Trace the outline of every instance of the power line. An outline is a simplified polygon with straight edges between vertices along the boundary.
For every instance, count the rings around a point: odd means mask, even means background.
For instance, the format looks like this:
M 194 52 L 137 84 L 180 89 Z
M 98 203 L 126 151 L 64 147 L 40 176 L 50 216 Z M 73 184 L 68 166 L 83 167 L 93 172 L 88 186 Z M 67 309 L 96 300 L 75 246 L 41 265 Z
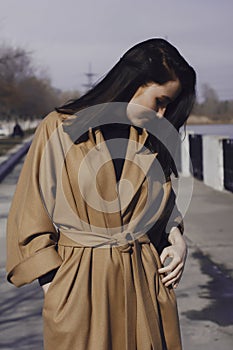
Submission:
M 92 72 L 91 62 L 89 62 L 89 69 L 87 73 L 83 73 L 86 75 L 87 79 L 88 82 L 86 84 L 82 84 L 85 88 L 86 86 L 87 91 L 92 88 L 93 84 L 93 77 L 98 74 Z

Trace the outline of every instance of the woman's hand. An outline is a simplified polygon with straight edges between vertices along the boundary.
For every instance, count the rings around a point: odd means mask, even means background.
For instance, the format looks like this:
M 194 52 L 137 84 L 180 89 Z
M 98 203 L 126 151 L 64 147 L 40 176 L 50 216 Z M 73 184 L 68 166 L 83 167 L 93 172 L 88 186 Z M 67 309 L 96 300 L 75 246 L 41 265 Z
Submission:
M 171 244 L 171 246 L 164 248 L 160 256 L 161 261 L 163 265 L 167 258 L 171 258 L 170 263 L 166 266 L 158 270 L 159 274 L 165 274 L 162 280 L 166 287 L 173 285 L 173 288 L 177 288 L 177 287 L 182 275 L 187 255 L 187 245 L 185 240 L 179 229 L 177 227 L 173 227 L 170 232 L 168 239 Z
M 47 283 L 43 285 L 42 286 L 44 292 L 44 296 L 46 294 L 48 290 L 51 283 L 52 282 L 48 283 Z

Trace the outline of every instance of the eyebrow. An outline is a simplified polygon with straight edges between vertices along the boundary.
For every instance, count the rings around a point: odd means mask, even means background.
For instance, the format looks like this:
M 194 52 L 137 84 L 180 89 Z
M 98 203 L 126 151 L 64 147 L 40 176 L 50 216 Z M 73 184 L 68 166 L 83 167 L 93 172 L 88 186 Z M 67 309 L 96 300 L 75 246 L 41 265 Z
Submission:
M 161 98 L 166 100 L 166 101 L 170 103 L 174 101 L 169 97 L 166 95 L 162 95 Z

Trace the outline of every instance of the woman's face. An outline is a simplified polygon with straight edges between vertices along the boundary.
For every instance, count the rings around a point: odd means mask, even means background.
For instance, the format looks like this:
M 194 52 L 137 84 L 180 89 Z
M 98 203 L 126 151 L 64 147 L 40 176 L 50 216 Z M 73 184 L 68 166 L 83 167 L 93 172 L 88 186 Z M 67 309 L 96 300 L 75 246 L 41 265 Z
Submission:
M 169 81 L 162 85 L 152 82 L 145 85 L 140 86 L 130 101 L 127 107 L 127 116 L 131 123 L 135 125 L 140 127 L 144 127 L 145 123 L 151 120 L 151 113 L 146 113 L 146 109 L 155 111 L 158 117 L 161 118 L 164 116 L 165 111 L 168 104 L 175 100 L 181 91 L 181 85 L 179 79 L 173 81 Z

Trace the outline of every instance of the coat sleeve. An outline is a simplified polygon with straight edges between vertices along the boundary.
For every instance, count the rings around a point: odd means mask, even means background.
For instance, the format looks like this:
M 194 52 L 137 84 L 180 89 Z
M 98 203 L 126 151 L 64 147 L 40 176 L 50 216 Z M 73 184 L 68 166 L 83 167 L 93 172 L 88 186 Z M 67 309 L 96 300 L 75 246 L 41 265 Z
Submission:
M 39 172 L 40 160 L 45 146 L 51 132 L 48 127 L 49 121 L 54 115 L 44 118 L 37 128 L 31 145 L 24 162 L 19 178 L 10 208 L 7 223 L 7 260 L 6 264 L 7 276 L 8 281 L 18 287 L 31 282 L 50 271 L 57 268 L 61 265 L 62 260 L 57 251 L 58 233 L 44 206 L 40 193 L 39 182 Z
M 177 206 L 176 201 L 176 197 L 175 193 L 173 189 L 171 189 L 170 200 L 170 208 L 172 208 L 172 210 L 169 210 L 170 212 L 169 218 L 165 230 L 167 234 L 168 236 L 172 227 L 178 227 L 182 235 L 183 233 L 184 235 L 184 224 L 183 217 Z

